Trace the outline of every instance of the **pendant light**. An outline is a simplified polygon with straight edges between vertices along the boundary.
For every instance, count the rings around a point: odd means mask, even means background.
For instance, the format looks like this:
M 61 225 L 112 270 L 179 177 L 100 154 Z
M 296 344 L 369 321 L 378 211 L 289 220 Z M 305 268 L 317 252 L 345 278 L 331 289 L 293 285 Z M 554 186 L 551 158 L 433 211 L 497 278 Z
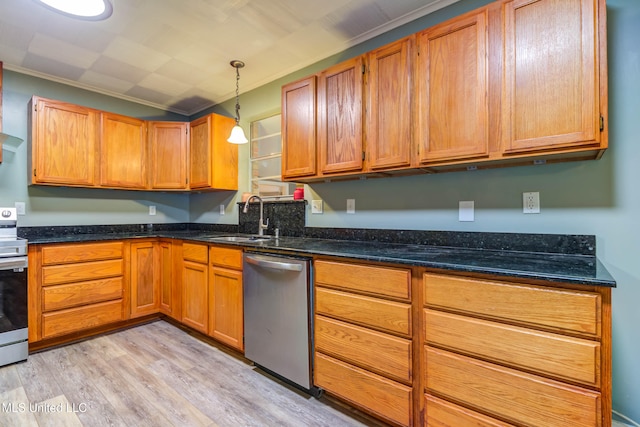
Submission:
M 227 141 L 234 144 L 244 144 L 248 142 L 248 140 L 246 137 L 242 128 L 239 124 L 240 117 L 239 112 L 240 108 L 239 101 L 239 69 L 245 66 L 244 62 L 237 60 L 230 61 L 230 65 L 236 69 L 236 95 L 235 116 L 236 123 L 232 130 L 230 135 Z

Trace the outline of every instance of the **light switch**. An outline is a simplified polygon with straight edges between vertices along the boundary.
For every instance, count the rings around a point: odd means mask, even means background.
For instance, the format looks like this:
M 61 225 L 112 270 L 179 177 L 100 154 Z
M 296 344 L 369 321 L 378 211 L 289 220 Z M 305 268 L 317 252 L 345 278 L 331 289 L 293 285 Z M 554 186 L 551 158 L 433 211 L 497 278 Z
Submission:
M 312 200 L 311 207 L 312 211 L 310 212 L 313 214 L 322 214 L 323 212 L 323 201 L 321 200 Z
M 474 201 L 459 201 L 459 222 L 474 222 Z
M 355 214 L 355 199 L 347 199 L 346 208 L 346 213 L 349 214 Z
M 149 215 L 156 215 L 156 206 L 154 205 L 150 205 L 149 208 Z
M 26 211 L 25 202 L 15 202 L 15 206 L 17 215 L 25 215 L 26 213 Z
M 225 206 L 224 204 L 220 204 L 219 207 L 219 214 L 221 215 L 225 215 Z

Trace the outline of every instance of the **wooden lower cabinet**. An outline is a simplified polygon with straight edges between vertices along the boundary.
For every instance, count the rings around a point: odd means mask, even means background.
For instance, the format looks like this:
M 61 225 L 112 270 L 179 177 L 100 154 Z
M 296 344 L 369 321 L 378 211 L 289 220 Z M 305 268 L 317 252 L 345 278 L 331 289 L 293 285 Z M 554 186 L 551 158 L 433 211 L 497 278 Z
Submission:
M 183 248 L 182 281 L 182 314 L 181 321 L 186 325 L 206 334 L 208 331 L 208 251 L 207 245 L 184 243 Z
M 228 248 L 213 246 L 210 249 L 209 293 L 209 335 L 221 342 L 240 351 L 244 351 L 244 322 L 243 299 L 242 249 Z
M 411 269 L 324 260 L 316 260 L 314 264 L 315 278 L 314 340 L 315 348 L 314 385 L 387 422 L 397 425 L 411 426 L 414 420 L 413 399 L 413 384 L 414 380 L 411 303 Z
M 125 275 L 125 261 L 127 257 L 123 242 L 102 242 L 98 243 L 85 243 L 38 245 L 29 245 L 29 286 L 28 290 L 29 310 L 28 315 L 29 325 L 29 342 L 32 343 L 102 326 L 124 320 L 127 282 Z
M 609 288 L 556 284 L 541 285 L 449 275 L 425 273 L 423 277 L 424 308 L 422 318 L 424 339 L 422 361 L 425 425 L 487 426 L 522 425 L 538 427 L 585 426 L 611 426 L 611 320 Z
M 131 317 L 137 317 L 157 312 L 159 309 L 159 293 L 158 282 L 159 278 L 158 251 L 158 244 L 154 239 L 141 242 L 130 243 L 130 285 Z

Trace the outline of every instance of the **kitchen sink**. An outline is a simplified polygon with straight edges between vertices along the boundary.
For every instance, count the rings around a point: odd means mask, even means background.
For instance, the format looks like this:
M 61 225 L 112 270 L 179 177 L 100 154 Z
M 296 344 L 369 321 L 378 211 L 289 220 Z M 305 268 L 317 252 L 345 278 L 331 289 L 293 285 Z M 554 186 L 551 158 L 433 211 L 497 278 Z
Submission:
M 249 236 L 215 236 L 210 238 L 211 241 L 226 242 L 256 242 L 267 241 L 271 239 L 271 236 L 266 236 L 253 235 Z

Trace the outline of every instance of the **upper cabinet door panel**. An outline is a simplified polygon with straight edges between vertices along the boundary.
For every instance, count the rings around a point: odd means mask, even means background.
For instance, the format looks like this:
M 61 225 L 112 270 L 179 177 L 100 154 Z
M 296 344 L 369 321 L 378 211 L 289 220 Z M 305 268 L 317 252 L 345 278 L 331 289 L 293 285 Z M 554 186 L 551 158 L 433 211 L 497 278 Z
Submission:
M 92 109 L 63 102 L 34 97 L 32 101 L 32 132 L 31 141 L 32 163 L 32 182 L 36 184 L 44 183 L 48 184 L 90 186 L 94 186 L 96 177 L 95 162 L 98 131 L 99 112 Z
M 334 66 L 322 72 L 319 81 L 319 94 L 318 98 L 319 112 L 319 122 L 318 139 L 320 158 L 321 172 L 327 174 L 341 172 L 360 171 L 363 166 L 363 152 L 362 133 L 363 129 L 362 110 L 363 75 L 363 57 L 358 57 Z
M 367 120 L 366 125 L 367 148 L 369 155 L 369 169 L 376 169 L 411 166 L 413 142 L 411 129 L 412 95 L 411 85 L 412 77 L 413 37 L 409 37 L 376 50 L 368 54 Z
M 188 123 L 180 122 L 149 122 L 149 135 L 151 162 L 151 189 L 166 189 L 183 190 L 187 188 L 187 174 L 188 168 L 187 164 L 188 148 Z
M 139 189 L 146 189 L 148 185 L 146 122 L 142 120 L 125 116 L 103 112 L 101 116 L 100 161 L 100 186 Z
M 505 3 L 505 77 L 503 91 L 503 129 L 505 154 L 552 148 L 559 148 L 600 143 L 599 118 L 599 68 L 596 0 L 519 0 Z
M 315 175 L 317 170 L 316 161 L 316 76 L 312 76 L 303 80 L 286 85 L 282 87 L 282 125 L 281 130 L 283 143 L 282 152 L 282 179 L 289 179 L 299 177 Z
M 193 121 L 190 126 L 190 136 L 191 140 L 190 145 L 190 188 L 206 188 L 211 186 L 212 182 L 211 164 L 210 161 L 212 148 L 209 142 L 211 131 L 211 116 L 209 115 Z
M 417 37 L 419 53 L 416 80 L 419 104 L 417 122 L 417 132 L 420 150 L 420 162 L 447 161 L 486 156 L 489 150 L 488 122 L 489 112 L 488 104 L 487 53 L 487 10 L 483 9 L 465 17 L 459 17 L 419 33 Z

